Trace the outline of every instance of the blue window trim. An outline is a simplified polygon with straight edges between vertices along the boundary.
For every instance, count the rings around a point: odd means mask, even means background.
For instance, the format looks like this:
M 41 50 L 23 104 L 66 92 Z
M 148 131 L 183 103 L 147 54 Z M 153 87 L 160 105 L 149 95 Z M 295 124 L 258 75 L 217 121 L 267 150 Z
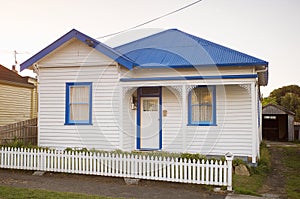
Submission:
M 138 87 L 138 92 L 137 111 L 137 135 L 136 140 L 137 146 L 137 150 L 144 150 L 148 151 L 155 150 L 161 150 L 162 148 L 162 87 L 158 87 L 159 89 L 159 93 L 157 94 L 142 94 L 142 89 L 146 87 L 141 87 L 139 89 Z M 140 129 L 141 121 L 141 102 L 140 104 L 141 97 L 159 97 L 159 119 L 160 123 L 159 124 L 159 148 L 141 148 L 141 133 Z
M 67 82 L 66 85 L 66 96 L 65 113 L 65 125 L 92 125 L 92 82 Z M 89 86 L 89 120 L 70 120 L 70 87 L 75 86 L 83 86 Z
M 191 98 L 192 92 L 193 90 L 190 91 L 188 95 L 188 126 L 214 126 L 218 125 L 216 123 L 216 86 L 198 86 L 194 88 L 205 87 L 207 87 L 212 94 L 212 98 L 213 103 L 212 106 L 213 116 L 212 114 L 213 119 L 212 122 L 205 122 L 207 121 L 200 122 L 202 121 L 197 122 L 193 122 L 192 119 L 192 105 Z

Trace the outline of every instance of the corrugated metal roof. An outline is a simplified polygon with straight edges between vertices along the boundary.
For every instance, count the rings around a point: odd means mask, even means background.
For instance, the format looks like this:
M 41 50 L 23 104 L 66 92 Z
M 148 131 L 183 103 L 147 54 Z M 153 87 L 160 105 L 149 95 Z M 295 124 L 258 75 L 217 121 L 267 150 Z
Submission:
M 114 49 L 130 59 L 134 62 L 136 66 L 147 68 L 165 67 L 178 68 L 208 66 L 268 66 L 268 62 L 246 54 L 229 48 L 209 41 L 189 34 L 176 29 L 171 29 L 122 45 Z M 268 81 L 268 69 L 267 71 L 259 73 L 259 77 L 260 85 L 267 85 Z
M 164 66 L 169 67 L 181 67 L 208 66 L 212 65 L 217 66 L 237 66 L 262 65 L 267 66 L 268 62 L 223 46 L 198 37 L 186 33 L 176 29 L 170 29 L 123 45 L 115 48 L 114 49 L 135 62 L 138 66 L 145 67 L 160 67 Z
M 28 82 L 28 77 L 23 77 L 9 69 L 1 65 L 0 66 L 0 82 L 1 80 L 3 81 L 10 82 L 14 83 L 23 84 L 27 86 L 32 86 L 34 85 Z

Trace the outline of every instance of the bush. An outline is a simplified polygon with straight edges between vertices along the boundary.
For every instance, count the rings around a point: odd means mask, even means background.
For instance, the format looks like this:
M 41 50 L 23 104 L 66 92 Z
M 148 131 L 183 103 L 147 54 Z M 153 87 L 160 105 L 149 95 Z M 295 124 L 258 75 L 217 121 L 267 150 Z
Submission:
M 0 147 L 4 147 L 17 148 L 32 149 L 40 149 L 49 150 L 49 148 L 47 147 L 41 147 L 34 145 L 30 144 L 32 143 L 26 144 L 25 143 L 25 142 L 21 140 L 16 137 L 10 142 L 6 142 L 6 144 L 0 145 Z
M 246 165 L 245 161 L 239 158 L 235 158 L 232 163 L 233 166 L 235 167 L 239 165 Z
M 182 153 L 180 156 L 180 158 L 190 160 L 197 160 L 195 161 L 200 160 L 205 160 L 205 161 L 207 160 L 206 156 L 205 156 L 201 154 L 195 153 L 197 154 L 186 153 Z

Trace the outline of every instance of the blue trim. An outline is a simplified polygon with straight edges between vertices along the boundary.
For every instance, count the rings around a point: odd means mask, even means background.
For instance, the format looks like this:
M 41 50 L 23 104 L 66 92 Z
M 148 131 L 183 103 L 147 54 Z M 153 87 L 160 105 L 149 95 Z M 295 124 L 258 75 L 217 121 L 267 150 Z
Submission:
M 159 148 L 161 151 L 162 147 L 162 87 L 160 87 L 159 96 L 159 121 L 160 121 L 159 126 L 160 130 L 159 128 Z
M 122 82 L 126 82 L 143 81 L 154 81 L 173 80 L 194 80 L 213 79 L 239 79 L 252 78 L 256 78 L 259 76 L 256 74 L 246 74 L 244 75 L 229 75 L 211 76 L 182 76 L 164 77 L 158 77 L 140 78 L 121 78 L 120 81 Z
M 27 60 L 21 64 L 20 65 L 20 71 L 21 71 L 29 67 L 47 55 L 61 46 L 65 43 L 73 38 L 76 38 L 91 47 L 94 48 L 100 52 L 114 60 L 129 69 L 129 70 L 133 68 L 134 65 L 136 65 L 133 61 L 123 55 L 106 45 L 82 33 L 74 29 L 73 29 L 49 45 Z
M 259 62 L 255 63 L 235 63 L 217 64 L 212 64 L 196 65 L 191 64 L 185 65 L 152 65 L 154 64 L 148 65 L 135 65 L 139 68 L 146 69 L 153 69 L 170 68 L 175 68 L 173 69 L 180 68 L 192 68 L 209 67 L 224 67 L 241 66 L 268 66 L 268 62 Z
M 213 113 L 212 114 L 212 122 L 205 121 L 193 122 L 192 119 L 192 110 L 191 95 L 193 90 L 190 91 L 188 95 L 188 126 L 217 126 L 216 121 L 216 86 L 198 86 L 195 88 L 203 87 L 207 87 L 212 94 L 213 101 L 212 108 Z
M 66 97 L 65 114 L 65 125 L 92 125 L 92 82 L 67 82 L 66 85 Z M 88 86 L 89 88 L 89 120 L 71 120 L 70 117 L 70 87 L 75 86 L 83 86 L 81 85 Z
M 139 87 L 137 91 L 138 95 L 137 108 L 137 136 L 136 140 L 137 144 L 137 150 L 161 150 L 162 148 L 162 87 L 158 87 L 159 89 L 159 94 L 142 94 L 142 89 L 146 87 Z M 141 129 L 140 131 L 141 123 L 141 97 L 159 97 L 159 122 L 159 148 L 152 148 L 154 149 L 146 148 L 141 148 Z
M 140 99 L 141 97 L 139 93 L 140 93 L 139 91 L 139 87 L 138 89 L 138 93 L 137 106 L 137 135 L 136 142 L 138 151 L 140 148 L 140 139 L 141 141 L 140 136 L 140 121 L 141 123 L 140 116 L 140 109 L 141 111 L 140 107 L 141 109 L 140 104 Z

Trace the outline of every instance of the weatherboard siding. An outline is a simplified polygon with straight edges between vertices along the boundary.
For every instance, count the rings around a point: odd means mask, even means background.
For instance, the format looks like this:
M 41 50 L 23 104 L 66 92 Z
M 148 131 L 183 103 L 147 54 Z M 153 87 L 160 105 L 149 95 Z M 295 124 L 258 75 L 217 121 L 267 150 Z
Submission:
M 136 110 L 132 110 L 130 106 L 130 93 L 126 94 L 122 100 L 124 100 L 125 103 L 123 103 L 123 124 L 122 129 L 119 130 L 123 133 L 122 134 L 123 138 L 122 149 L 126 151 L 131 151 L 136 149 Z
M 85 67 L 83 71 L 81 67 L 67 67 L 63 69 L 60 69 L 60 75 L 57 74 L 57 68 L 40 68 L 40 79 L 39 90 L 40 94 L 39 121 L 40 126 L 39 131 L 39 144 L 43 146 L 47 146 L 59 148 L 74 147 L 82 147 L 102 149 L 115 149 L 119 143 L 119 123 L 118 118 L 119 114 L 118 110 L 119 106 L 119 99 L 117 94 L 119 90 L 118 83 L 118 75 L 116 67 L 97 66 L 99 67 Z M 92 82 L 93 89 L 92 92 L 92 121 L 93 125 L 65 125 L 65 108 L 66 82 Z
M 182 108 L 182 95 L 170 87 L 162 87 L 162 110 L 167 111 L 167 115 L 162 117 L 162 150 L 172 152 L 181 152 L 200 153 L 206 155 L 218 155 L 222 156 L 229 151 L 236 156 L 241 156 L 252 157 L 252 129 L 251 96 L 246 86 L 242 86 L 236 85 L 216 86 L 216 100 L 217 126 L 187 126 L 187 118 L 183 117 L 185 111 L 187 116 L 187 107 Z M 129 101 L 132 92 L 130 92 L 124 97 L 123 110 L 123 149 L 129 151 L 136 150 L 136 110 L 131 110 Z
M 230 86 L 218 86 L 216 91 L 217 107 L 217 126 L 199 127 L 198 125 L 196 133 L 191 125 L 187 132 L 187 147 L 189 151 L 195 152 L 199 150 L 204 154 L 211 155 L 223 155 L 227 152 L 230 152 L 237 156 L 251 156 L 252 152 L 251 141 L 252 143 L 252 124 L 251 120 L 252 116 L 251 112 L 251 101 L 250 94 L 246 89 L 241 87 L 238 85 L 234 85 Z
M 182 122 L 183 120 L 187 121 L 187 118 L 183 118 L 182 115 L 182 109 L 181 96 L 176 97 L 177 92 L 171 89 L 172 88 L 163 87 L 162 92 L 162 109 L 163 111 L 167 111 L 167 115 L 162 117 L 162 150 L 177 152 L 182 152 L 183 150 L 183 141 L 184 137 L 183 126 L 187 124 Z
M 55 51 L 50 54 L 40 61 L 39 65 L 42 67 L 55 67 L 66 66 L 64 67 L 73 66 L 95 66 L 104 65 L 108 66 L 115 63 L 114 61 L 93 48 L 90 47 L 85 44 L 77 39 L 74 38 L 72 39 L 61 46 Z
M 33 92 L 33 88 L 22 87 L 20 86 L 15 86 L 7 84 L 0 84 L 0 126 L 1 126 L 22 121 L 29 119 L 31 119 L 33 115 L 34 116 L 32 108 L 32 102 L 31 100 Z
M 123 75 L 122 73 L 123 78 L 140 78 L 159 77 L 168 77 L 189 76 L 211 76 L 232 75 L 238 75 L 253 74 L 253 67 L 241 67 L 237 69 L 238 68 L 228 67 L 199 67 L 197 68 L 187 68 L 181 69 L 165 68 L 153 69 L 141 69 L 129 71 L 125 69 L 123 71 Z
M 252 149 L 251 144 L 252 140 L 251 105 L 250 95 L 246 89 L 237 85 L 230 85 L 228 86 L 217 86 L 216 90 L 217 104 L 217 126 L 187 126 L 187 119 L 182 117 L 181 104 L 181 100 L 176 98 L 170 89 L 164 88 L 163 91 L 163 110 L 168 110 L 168 115 L 163 118 L 163 150 L 174 152 L 184 152 L 199 153 L 207 155 L 223 155 L 227 152 L 231 152 L 237 156 L 251 156 Z

